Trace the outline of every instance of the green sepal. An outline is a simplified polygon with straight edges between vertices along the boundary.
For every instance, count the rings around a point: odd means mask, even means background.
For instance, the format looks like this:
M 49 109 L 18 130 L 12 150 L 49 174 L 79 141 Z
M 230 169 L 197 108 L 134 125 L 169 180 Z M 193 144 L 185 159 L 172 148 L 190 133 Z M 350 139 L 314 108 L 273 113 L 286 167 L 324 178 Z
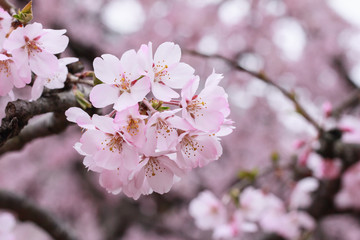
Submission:
M 244 180 L 248 180 L 252 182 L 254 182 L 256 179 L 258 175 L 259 171 L 257 168 L 254 168 L 254 169 L 247 171 L 239 171 L 237 175 L 238 178 Z
M 32 20 L 33 19 L 32 6 L 32 1 L 30 1 L 21 11 L 19 10 L 17 14 L 16 14 L 12 16 L 17 19 L 19 21 L 24 24 L 26 24 Z
M 87 100 L 82 92 L 78 90 L 75 90 L 74 92 L 76 100 L 81 107 L 85 110 L 85 109 L 93 107 L 92 106 L 92 104 Z
M 94 75 L 93 76 L 93 80 L 94 86 L 101 84 L 103 84 L 103 82 Z

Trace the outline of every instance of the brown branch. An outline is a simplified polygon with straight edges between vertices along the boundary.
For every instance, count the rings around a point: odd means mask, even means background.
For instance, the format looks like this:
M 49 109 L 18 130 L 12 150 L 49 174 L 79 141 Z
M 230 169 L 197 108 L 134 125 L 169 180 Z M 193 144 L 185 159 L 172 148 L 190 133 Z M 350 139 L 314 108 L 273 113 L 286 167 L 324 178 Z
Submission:
M 242 67 L 235 61 L 220 55 L 216 54 L 212 55 L 208 55 L 197 52 L 198 51 L 187 50 L 186 52 L 192 55 L 207 58 L 216 58 L 220 59 L 224 61 L 235 69 L 239 71 L 244 72 L 276 88 L 277 89 L 287 98 L 294 104 L 296 111 L 312 125 L 318 132 L 322 132 L 322 128 L 320 126 L 310 115 L 300 103 L 298 102 L 294 93 L 288 91 L 284 88 L 279 85 L 274 81 L 268 77 L 262 72 L 257 72 L 251 71 Z
M 0 0 L 0 7 L 1 7 L 6 11 L 10 13 L 10 15 L 12 15 L 16 12 L 15 10 L 15 6 L 7 0 Z
M 76 240 L 77 238 L 64 226 L 50 213 L 43 209 L 37 206 L 33 203 L 24 197 L 21 197 L 7 191 L 0 190 L 0 208 L 5 209 L 11 211 L 16 214 L 19 220 L 24 221 L 31 221 L 37 225 L 45 231 L 56 240 Z
M 6 117 L 2 119 L 2 123 L 0 127 L 0 147 L 4 145 L 6 141 L 13 137 L 17 136 L 20 132 L 27 124 L 29 120 L 34 116 L 50 112 L 56 112 L 61 113 L 65 112 L 69 108 L 75 106 L 79 106 L 75 96 L 72 89 L 60 92 L 56 91 L 51 91 L 43 96 L 37 100 L 32 102 L 28 102 L 23 100 L 17 100 L 17 101 L 8 103 L 5 111 L 6 113 Z M 90 88 L 83 85 L 78 85 L 78 89 L 82 91 L 85 95 L 87 97 L 90 91 Z
M 360 144 L 353 144 L 345 143 L 341 141 L 341 131 L 336 129 L 326 132 L 321 135 L 319 140 L 320 144 L 320 147 L 317 151 L 319 154 L 330 161 L 337 158 L 341 159 L 342 163 L 342 167 L 340 176 L 338 178 L 330 180 L 321 180 L 318 190 L 314 193 L 311 206 L 307 209 L 308 213 L 316 219 L 320 219 L 328 215 L 332 214 L 336 212 L 336 207 L 334 201 L 334 199 L 341 187 L 342 176 L 345 171 L 354 164 L 360 160 Z
M 345 80 L 348 86 L 352 89 L 358 89 L 358 86 L 357 86 L 349 75 L 346 67 L 345 66 L 343 56 L 337 56 L 333 58 L 332 65 L 337 72 L 339 76 Z
M 56 112 L 57 113 L 51 113 L 51 115 L 45 116 L 26 126 L 24 128 L 19 135 L 8 140 L 0 149 L 0 156 L 8 152 L 20 150 L 28 143 L 35 139 L 48 136 L 59 133 L 65 130 L 70 123 L 66 119 L 64 114 Z
M 336 118 L 339 118 L 344 111 L 355 107 L 360 104 L 360 89 L 356 89 L 350 96 L 350 97 L 346 99 L 336 107 L 332 110 L 331 115 Z

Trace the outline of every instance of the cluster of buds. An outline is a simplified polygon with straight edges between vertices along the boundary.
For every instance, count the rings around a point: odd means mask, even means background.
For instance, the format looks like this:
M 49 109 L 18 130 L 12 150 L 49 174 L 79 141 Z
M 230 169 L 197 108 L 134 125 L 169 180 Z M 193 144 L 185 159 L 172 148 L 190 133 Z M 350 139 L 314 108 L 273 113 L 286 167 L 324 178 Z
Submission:
M 299 239 L 308 231 L 312 231 L 315 227 L 315 221 L 310 215 L 303 211 L 296 210 L 299 208 L 307 207 L 310 201 L 310 194 L 317 188 L 318 182 L 312 178 L 308 178 L 299 182 L 293 191 L 288 208 L 286 207 L 284 202 L 273 194 L 251 187 L 245 188 L 236 199 L 235 204 L 229 196 L 225 196 L 221 202 L 212 192 L 208 191 L 201 192 L 196 198 L 192 200 L 189 207 L 189 211 L 191 215 L 195 220 L 197 227 L 203 230 L 213 230 L 213 239 L 232 239 L 241 237 L 245 233 L 249 233 L 261 231 L 268 233 L 275 233 L 285 239 Z
M 151 42 L 147 45 L 142 45 L 138 51 L 130 50 L 124 53 L 120 59 L 110 54 L 105 54 L 95 59 L 93 64 L 95 76 L 100 84 L 95 85 L 90 94 L 90 101 L 94 107 L 101 108 L 111 105 L 114 109 L 108 115 L 102 116 L 96 114 L 91 117 L 80 108 L 70 108 L 66 113 L 68 120 L 77 123 L 81 128 L 86 129 L 75 149 L 84 156 L 84 164 L 89 170 L 100 173 L 100 184 L 110 192 L 116 194 L 122 191 L 126 195 L 135 199 L 139 198 L 142 194 L 149 194 L 155 192 L 162 194 L 168 192 L 176 181 L 193 168 L 202 167 L 213 161 L 218 160 L 222 153 L 222 148 L 218 138 L 232 132 L 232 121 L 227 118 L 230 113 L 227 96 L 223 88 L 218 85 L 223 76 L 214 72 L 208 77 L 202 90 L 196 95 L 199 84 L 199 77 L 194 75 L 194 69 L 186 63 L 180 62 L 181 50 L 179 46 L 170 42 L 165 42 L 159 46 L 153 56 Z
M 58 59 L 55 55 L 63 52 L 67 46 L 69 41 L 68 37 L 64 35 L 67 30 L 60 30 L 44 29 L 40 23 L 27 24 L 26 22 L 19 24 L 12 24 L 13 21 L 18 21 L 15 17 L 11 17 L 6 11 L 0 8 L 0 109 L 0 119 L 4 117 L 4 109 L 9 101 L 13 101 L 19 98 L 26 100 L 35 100 L 41 96 L 44 86 L 50 89 L 63 88 L 68 72 L 66 65 L 77 61 L 77 58 L 66 58 Z M 33 73 L 36 78 L 31 78 Z

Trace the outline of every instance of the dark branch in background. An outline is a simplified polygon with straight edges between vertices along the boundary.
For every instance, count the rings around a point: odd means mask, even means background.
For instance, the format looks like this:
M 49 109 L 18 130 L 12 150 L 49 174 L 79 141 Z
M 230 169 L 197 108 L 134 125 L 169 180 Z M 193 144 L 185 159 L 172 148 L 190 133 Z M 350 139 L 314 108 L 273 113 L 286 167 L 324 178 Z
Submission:
M 349 75 L 344 63 L 344 57 L 340 56 L 337 56 L 333 58 L 332 65 L 337 72 L 339 76 L 345 80 L 348 86 L 352 89 L 358 89 L 358 87 L 354 82 Z
M 336 118 L 339 118 L 346 110 L 354 108 L 358 106 L 360 102 L 360 89 L 356 89 L 351 95 L 336 107 L 335 107 L 331 113 L 332 116 Z
M 24 221 L 31 221 L 37 225 L 45 231 L 55 240 L 77 240 L 77 238 L 64 226 L 56 219 L 53 216 L 53 214 L 49 213 L 45 210 L 38 207 L 24 197 L 21 197 L 9 192 L 0 190 L 0 208 L 8 210 L 13 212 L 17 216 L 19 220 Z
M 18 136 L 12 138 L 5 143 L 0 149 L 0 156 L 5 153 L 13 151 L 21 150 L 26 144 L 37 138 L 44 137 L 55 134 L 60 133 L 65 130 L 70 123 L 66 119 L 65 114 L 56 112 L 50 115 L 46 116 L 31 123 L 24 127 Z
M 296 111 L 311 124 L 318 132 L 322 132 L 322 129 L 318 123 L 310 116 L 302 105 L 298 102 L 294 93 L 288 91 L 284 88 L 279 85 L 274 81 L 268 77 L 262 72 L 257 72 L 251 71 L 240 66 L 236 61 L 232 60 L 220 55 L 216 54 L 212 55 L 208 55 L 197 52 L 198 51 L 187 50 L 186 52 L 192 55 L 201 57 L 206 58 L 215 58 L 220 59 L 224 61 L 235 69 L 242 72 L 245 72 L 254 77 L 276 88 L 277 89 L 287 98 L 294 104 Z

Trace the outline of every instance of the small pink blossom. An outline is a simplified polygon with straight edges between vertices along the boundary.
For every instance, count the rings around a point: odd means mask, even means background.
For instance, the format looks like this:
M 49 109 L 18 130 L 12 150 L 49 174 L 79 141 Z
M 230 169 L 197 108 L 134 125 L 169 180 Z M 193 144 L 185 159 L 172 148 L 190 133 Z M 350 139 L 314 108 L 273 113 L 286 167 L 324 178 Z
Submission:
M 155 146 L 156 150 L 159 151 L 174 150 L 179 138 L 178 129 L 185 130 L 192 128 L 185 120 L 175 115 L 180 109 L 171 111 L 157 112 L 149 118 L 146 129 L 146 137 L 148 142 L 152 142 Z
M 313 175 L 318 178 L 323 179 L 333 179 L 338 177 L 340 173 L 341 167 L 341 161 L 338 159 L 324 159 L 320 156 L 317 154 L 313 152 L 311 152 L 308 157 L 307 163 L 307 167 L 313 171 Z
M 311 193 L 315 191 L 319 186 L 319 182 L 316 178 L 308 177 L 303 179 L 298 182 L 292 192 L 289 205 L 291 209 L 295 209 L 304 208 L 308 207 L 311 203 L 312 202 Z
M 9 33 L 11 25 L 12 19 L 8 12 L 1 8 L 0 9 L 0 46 L 2 46 L 4 42 L 6 35 Z
M 129 107 L 134 105 L 143 100 L 150 90 L 150 83 L 148 77 L 143 75 L 143 70 L 139 68 L 138 61 L 138 56 L 134 50 L 129 50 L 123 54 L 120 60 L 116 57 L 110 54 L 105 54 L 95 59 L 93 64 L 96 77 L 100 79 L 105 84 L 97 84 L 92 90 L 90 94 L 90 100 L 95 107 L 99 108 L 114 104 L 114 109 L 121 111 Z
M 193 127 L 202 131 L 211 132 L 215 132 L 219 131 L 221 126 L 224 122 L 225 118 L 230 114 L 229 106 L 227 98 L 227 95 L 222 87 L 218 86 L 219 81 L 222 79 L 222 75 L 213 72 L 208 78 L 206 82 L 205 87 L 199 94 L 200 95 L 195 95 L 195 93 L 198 88 L 199 82 L 199 78 L 194 78 L 189 81 L 183 89 L 181 93 L 182 98 L 181 103 L 183 108 L 182 113 L 183 116 Z
M 270 193 L 266 193 L 261 190 L 250 187 L 245 188 L 240 195 L 240 207 L 246 218 L 252 221 L 256 221 L 261 219 L 264 214 L 268 211 L 284 211 L 285 207 L 283 203 L 279 198 L 274 195 Z
M 204 230 L 213 229 L 221 225 L 226 223 L 227 219 L 227 215 L 225 207 L 221 201 L 210 191 L 203 191 L 195 198 L 190 202 L 189 209 L 190 214 L 195 220 L 197 227 Z
M 144 144 L 146 139 L 145 134 L 145 122 L 144 120 L 148 117 L 139 113 L 139 108 L 138 104 L 134 105 L 134 106 L 127 108 L 122 111 L 116 113 L 115 120 L 114 120 L 116 124 L 117 124 L 119 128 L 118 130 L 122 132 L 125 138 L 135 146 L 139 148 L 141 148 Z
M 360 209 L 360 201 L 359 203 L 360 195 L 360 163 L 357 163 L 346 171 L 343 177 L 342 183 L 342 187 L 340 191 L 337 195 L 335 201 L 337 206 L 341 208 L 353 208 Z
M 150 79 L 152 90 L 152 92 L 157 99 L 164 101 L 169 101 L 173 98 L 178 98 L 179 94 L 172 89 L 180 89 L 184 87 L 188 80 L 192 78 L 194 73 L 194 69 L 187 64 L 180 62 L 181 54 L 181 50 L 179 46 L 171 42 L 165 42 L 158 47 L 154 55 L 154 59 L 152 56 L 152 42 L 147 45 L 142 45 L 138 53 L 141 59 L 142 64 Z
M 46 76 L 38 76 L 35 81 L 32 90 L 32 100 L 34 100 L 38 99 L 41 95 L 43 91 L 44 87 L 46 87 L 50 89 L 59 89 L 64 87 L 64 82 L 66 81 L 68 72 L 66 65 L 78 61 L 78 58 L 69 57 L 67 58 L 63 58 L 59 59 L 58 63 L 58 67 L 56 71 L 52 72 L 50 75 Z
M 216 226 L 214 230 L 213 237 L 215 239 L 237 239 L 243 235 L 243 233 L 250 232 L 255 232 L 259 229 L 255 223 L 249 222 L 244 218 L 242 211 L 238 210 L 236 210 L 232 215 L 230 221 L 229 221 L 225 224 L 220 225 Z
M 26 75 L 21 76 L 19 70 L 20 70 L 18 65 L 14 60 L 13 58 L 5 54 L 0 54 L 0 80 L 1 78 L 0 85 L 0 96 L 4 96 L 8 94 L 13 88 L 14 86 L 17 88 L 23 88 L 27 83 L 28 85 L 31 81 L 31 73 L 29 70 Z
M 276 233 L 285 238 L 290 239 L 296 239 L 300 237 L 301 233 L 301 229 L 312 230 L 315 228 L 315 221 L 311 216 L 304 212 L 297 211 L 293 211 L 288 213 L 280 211 L 268 211 L 260 220 L 260 226 L 265 232 Z
M 49 76 L 58 69 L 58 60 L 54 54 L 57 54 L 63 52 L 68 44 L 69 40 L 64 34 L 67 30 L 60 30 L 44 29 L 40 23 L 32 23 L 34 24 L 29 24 L 24 27 L 17 27 L 4 42 L 4 49 L 11 53 L 16 62 L 19 63 L 19 67 L 25 72 L 27 72 L 29 68 L 37 75 L 44 76 Z
M 177 146 L 177 163 L 183 168 L 191 168 L 202 167 L 213 161 L 218 160 L 222 153 L 222 148 L 218 138 L 216 136 L 198 131 L 191 131 L 189 132 L 185 132 L 180 135 L 178 139 L 179 142 Z

